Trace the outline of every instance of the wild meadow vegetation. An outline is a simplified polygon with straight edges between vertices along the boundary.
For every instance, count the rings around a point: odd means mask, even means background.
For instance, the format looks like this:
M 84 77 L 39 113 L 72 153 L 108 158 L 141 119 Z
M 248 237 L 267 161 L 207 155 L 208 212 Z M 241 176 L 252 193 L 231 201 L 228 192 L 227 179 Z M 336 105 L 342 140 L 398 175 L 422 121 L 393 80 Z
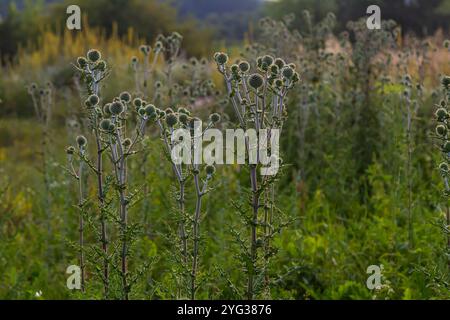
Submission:
M 104 35 L 101 29 L 85 27 L 78 33 L 46 31 L 38 50 L 22 49 L 15 60 L 3 66 L 0 83 L 0 297 L 4 299 L 450 299 L 450 210 L 449 205 L 450 141 L 450 45 L 441 34 L 422 39 L 404 35 L 395 21 L 383 21 L 381 30 L 368 30 L 365 19 L 348 22 L 344 32 L 335 32 L 336 17 L 331 13 L 316 24 L 307 10 L 300 16 L 287 16 L 280 20 L 262 18 L 252 38 L 247 38 L 242 45 L 218 48 L 203 55 L 188 54 L 183 46 L 185 35 L 173 30 L 162 33 L 148 44 L 130 29 L 126 37 Z M 261 164 L 177 164 L 170 155 L 177 143 L 172 134 L 178 127 L 204 137 L 206 128 L 280 130 L 280 169 L 275 176 L 260 175 Z M 369 265 L 383 265 L 382 286 L 372 290 L 366 286 Z M 68 290 L 66 269 L 73 264 L 81 268 L 81 290 Z M 305 28 L 297 30 L 291 25 L 300 19 Z M 194 126 L 201 119 L 203 127 Z

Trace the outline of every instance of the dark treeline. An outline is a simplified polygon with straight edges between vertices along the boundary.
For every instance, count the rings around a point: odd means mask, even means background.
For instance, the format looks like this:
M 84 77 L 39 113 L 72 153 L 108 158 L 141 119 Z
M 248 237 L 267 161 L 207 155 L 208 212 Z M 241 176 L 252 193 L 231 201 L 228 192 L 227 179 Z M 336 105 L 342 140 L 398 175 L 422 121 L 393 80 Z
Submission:
M 12 0 L 8 6 L 6 0 L 0 7 L 1 18 L 0 23 L 0 54 L 3 61 L 11 60 L 15 55 L 19 47 L 35 43 L 44 29 L 50 28 L 61 31 L 66 15 L 65 10 L 68 4 L 78 4 L 86 15 L 91 26 L 101 27 L 110 35 L 113 22 L 117 22 L 119 35 L 124 35 L 131 26 L 142 37 L 146 37 L 150 42 L 158 33 L 176 30 L 185 35 L 185 49 L 189 55 L 202 55 L 211 50 L 211 46 L 218 41 L 236 42 L 241 40 L 253 24 L 261 17 L 266 15 L 279 19 L 289 13 L 294 13 L 297 18 L 293 22 L 292 27 L 301 31 L 305 29 L 304 21 L 300 18 L 304 9 L 309 10 L 316 21 L 320 20 L 329 12 L 334 12 L 337 17 L 336 31 L 344 29 L 347 22 L 365 15 L 367 6 L 375 3 L 381 7 L 383 19 L 392 19 L 398 22 L 405 32 L 412 32 L 419 36 L 430 35 L 440 27 L 446 32 L 449 26 L 450 0 L 398 0 L 394 1 L 382 0 L 283 0 L 266 2 L 261 0 L 162 0 L 70 0 L 38 0 L 34 1 L 22 0 Z

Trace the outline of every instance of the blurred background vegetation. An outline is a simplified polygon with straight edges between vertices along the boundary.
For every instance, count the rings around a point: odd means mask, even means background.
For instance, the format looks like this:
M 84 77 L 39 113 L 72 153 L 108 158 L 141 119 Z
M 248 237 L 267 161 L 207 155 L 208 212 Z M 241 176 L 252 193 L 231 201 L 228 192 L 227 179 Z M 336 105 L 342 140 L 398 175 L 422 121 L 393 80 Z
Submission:
M 275 243 L 279 253 L 270 270 L 284 273 L 271 295 L 276 298 L 297 299 L 369 299 L 375 297 L 365 286 L 367 264 L 384 264 L 387 283 L 375 298 L 417 299 L 450 298 L 447 253 L 445 249 L 447 240 L 441 229 L 445 205 L 441 194 L 442 180 L 436 166 L 441 161 L 436 146 L 430 142 L 434 109 L 441 98 L 440 76 L 450 73 L 449 51 L 441 45 L 449 32 L 450 0 L 172 0 L 0 0 L 0 298 L 38 298 L 35 293 L 42 290 L 44 298 L 76 298 L 66 289 L 64 270 L 69 260 L 76 263 L 76 254 L 65 246 L 65 239 L 76 240 L 76 201 L 70 180 L 58 167 L 66 162 L 64 148 L 74 140 L 67 128 L 67 121 L 80 114 L 84 97 L 79 97 L 72 62 L 93 46 L 101 51 L 113 70 L 104 91 L 105 99 L 111 99 L 123 90 L 133 90 L 134 80 L 130 65 L 130 58 L 138 54 L 139 44 L 152 44 L 159 33 L 168 34 L 175 30 L 183 35 L 182 61 L 189 62 L 191 57 L 207 58 L 207 75 L 221 88 L 221 83 L 211 58 L 216 50 L 227 51 L 233 59 L 240 58 L 239 53 L 250 56 L 273 50 L 280 38 L 262 33 L 259 19 L 268 16 L 280 22 L 287 14 L 295 13 L 295 18 L 287 27 L 300 33 L 303 39 L 293 52 L 287 40 L 274 53 L 297 63 L 303 82 L 289 106 L 290 117 L 282 140 L 289 168 L 281 180 L 279 208 L 298 221 L 279 235 Z M 236 220 L 235 211 L 224 199 L 238 199 L 247 186 L 238 168 L 224 167 L 219 169 L 221 180 L 208 202 L 204 229 L 209 239 L 204 257 L 204 266 L 220 265 L 230 272 L 232 280 L 239 280 L 242 274 L 233 261 L 236 247 L 224 221 L 232 223 Z M 348 30 L 347 22 L 363 17 L 369 4 L 380 4 L 383 18 L 398 21 L 401 31 L 396 39 L 398 47 L 391 53 L 392 61 L 375 61 L 369 72 L 358 64 L 356 51 L 363 55 L 368 51 L 362 42 L 339 46 L 341 31 Z M 54 138 L 50 146 L 52 173 L 51 195 L 54 201 L 51 209 L 45 207 L 41 180 L 39 127 L 33 117 L 33 105 L 25 87 L 33 82 L 43 85 L 50 81 L 56 94 L 52 131 Z M 157 144 L 152 141 L 149 176 L 145 178 L 151 187 L 150 210 L 136 213 L 135 220 L 151 221 L 150 229 L 166 231 L 172 198 L 168 191 L 173 188 Z M 406 217 L 408 191 L 404 169 L 406 149 L 404 120 L 403 79 L 406 71 L 423 90 L 415 94 L 419 104 L 414 121 L 414 141 L 413 174 L 415 247 L 409 245 Z M 137 250 L 143 260 L 172 248 L 159 235 L 140 238 Z M 214 280 L 207 284 L 200 298 L 236 298 L 225 279 L 213 273 Z M 65 28 L 66 8 L 70 4 L 80 4 L 83 16 L 82 31 L 70 31 Z M 155 268 L 151 281 L 170 284 L 167 259 L 163 258 Z M 332 36 L 322 34 L 317 25 L 332 11 L 336 17 Z M 139 293 L 138 298 L 171 298 L 167 292 L 154 292 L 150 280 Z M 52 214 L 53 238 L 49 239 L 43 223 L 49 209 Z M 49 260 L 44 259 L 50 243 L 55 255 Z M 311 12 L 311 24 L 304 17 L 303 10 Z M 259 42 L 267 46 L 246 49 Z M 376 48 L 373 61 L 384 49 Z M 310 24 L 318 33 L 308 32 Z M 364 122 L 355 116 L 360 111 Z M 229 112 L 218 108 L 212 111 Z

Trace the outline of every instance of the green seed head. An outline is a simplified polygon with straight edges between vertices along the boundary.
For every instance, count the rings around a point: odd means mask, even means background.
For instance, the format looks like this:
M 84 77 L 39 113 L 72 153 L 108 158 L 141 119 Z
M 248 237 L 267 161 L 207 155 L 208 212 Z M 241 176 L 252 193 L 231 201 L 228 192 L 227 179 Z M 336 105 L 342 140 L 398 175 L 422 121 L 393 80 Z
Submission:
M 100 51 L 99 51 L 95 49 L 92 49 L 88 51 L 87 56 L 88 60 L 94 63 L 101 59 L 101 55 Z
M 103 108 L 103 113 L 108 116 L 111 115 L 110 109 L 111 103 L 108 103 L 104 105 Z
M 269 55 L 266 55 L 262 57 L 262 63 L 264 63 L 268 66 L 270 66 L 273 62 L 274 61 L 273 57 Z
M 138 109 L 138 113 L 141 117 L 142 116 L 146 115 L 145 107 L 142 107 Z
M 263 77 L 259 74 L 255 73 L 256 74 L 252 74 L 248 79 L 248 83 L 252 88 L 257 89 L 261 87 L 263 85 L 264 81 Z
M 109 109 L 113 115 L 117 115 L 121 114 L 124 110 L 124 106 L 121 101 L 116 101 L 112 103 Z
M 245 73 L 249 71 L 250 69 L 250 64 L 246 61 L 241 61 L 239 64 L 239 68 L 241 71 L 241 72 Z
M 215 61 L 220 65 L 224 65 L 228 62 L 228 58 L 229 59 L 227 54 L 222 52 L 217 52 L 214 56 Z
M 88 99 L 91 107 L 92 106 L 96 106 L 99 102 L 99 97 L 96 95 L 94 94 L 88 97 Z
M 215 166 L 211 165 L 208 165 L 205 167 L 205 171 L 208 176 L 212 176 L 215 172 L 216 170 Z
M 188 115 L 184 113 L 180 113 L 178 118 L 180 122 L 186 125 L 187 124 L 189 119 Z
M 133 105 L 136 107 L 141 107 L 143 103 L 142 104 L 142 99 L 138 98 L 135 98 L 133 101 Z
M 96 66 L 98 70 L 103 71 L 105 71 L 107 67 L 107 65 L 106 61 L 102 60 L 100 60 L 99 62 L 98 60 L 97 66 Z
M 435 114 L 438 120 L 441 121 L 447 118 L 448 118 L 448 114 L 446 110 L 447 109 L 442 108 L 438 108 Z
M 126 103 L 127 103 L 131 101 L 131 97 L 130 93 L 125 91 L 126 92 L 122 92 L 119 96 L 120 100 L 125 102 Z
M 80 68 L 83 69 L 87 66 L 88 62 L 86 58 L 82 57 L 78 57 L 77 59 L 77 63 Z
M 276 58 L 274 62 L 274 64 L 278 66 L 279 69 L 282 69 L 283 68 L 285 64 L 284 60 L 280 58 Z
M 442 85 L 446 88 L 448 88 L 450 85 L 450 77 L 448 76 L 444 76 L 442 79 Z
M 282 73 L 283 77 L 285 77 L 287 79 L 291 79 L 293 77 L 294 73 L 294 70 L 289 66 L 287 66 L 282 69 Z
M 446 141 L 443 145 L 442 150 L 443 152 L 448 153 L 450 152 L 450 141 Z
M 103 119 L 100 123 L 100 128 L 105 131 L 109 131 L 112 123 L 111 122 L 109 119 Z
M 76 139 L 77 145 L 80 147 L 78 148 L 82 148 L 86 146 L 87 144 L 87 140 L 84 136 L 80 135 L 79 136 L 78 135 Z
M 239 72 L 239 66 L 237 64 L 233 64 L 230 68 L 231 72 L 236 74 L 237 73 Z
M 221 120 L 221 116 L 217 113 L 212 113 L 214 114 L 211 114 L 209 118 L 212 123 L 216 123 L 220 121 Z
M 279 70 L 279 67 L 277 65 L 273 64 L 271 66 L 270 64 L 270 69 L 271 73 L 275 75 L 278 74 Z
M 178 117 L 173 113 L 169 113 L 171 114 L 168 114 L 166 118 L 166 122 L 169 127 L 172 127 L 176 125 L 178 121 Z
M 438 136 L 445 136 L 445 135 L 447 132 L 447 130 L 445 126 L 441 124 L 440 124 L 436 126 L 435 131 Z
M 145 107 L 145 111 L 148 116 L 152 116 L 151 115 L 156 113 L 156 109 L 154 105 L 150 104 Z

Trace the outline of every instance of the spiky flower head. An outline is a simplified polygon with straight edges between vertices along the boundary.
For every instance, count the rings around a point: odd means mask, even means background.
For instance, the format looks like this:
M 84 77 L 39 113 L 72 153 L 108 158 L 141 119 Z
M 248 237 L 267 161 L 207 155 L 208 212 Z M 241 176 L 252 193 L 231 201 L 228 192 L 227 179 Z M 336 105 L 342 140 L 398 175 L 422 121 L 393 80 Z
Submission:
M 264 63 L 268 66 L 269 66 L 273 63 L 274 59 L 273 57 L 269 55 L 266 55 L 262 57 L 262 61 L 263 65 Z
M 105 60 L 101 60 L 97 62 L 96 68 L 101 71 L 105 71 L 107 67 L 107 64 Z
M 216 123 L 220 121 L 221 119 L 221 118 L 220 114 L 216 113 L 214 113 L 210 115 L 209 118 L 212 123 Z
M 156 109 L 154 105 L 150 104 L 146 106 L 145 109 L 146 114 L 149 116 L 155 113 L 156 111 Z
M 435 113 L 436 116 L 439 121 L 441 121 L 448 118 L 449 115 L 448 114 L 445 108 L 438 108 Z
M 77 63 L 79 67 L 83 69 L 87 66 L 88 62 L 86 58 L 84 57 L 78 57 L 77 59 Z
M 241 72 L 245 73 L 249 71 L 250 69 L 250 64 L 246 61 L 241 61 L 239 64 L 239 68 L 241 71 Z
M 208 176 L 212 176 L 215 173 L 216 169 L 214 165 L 208 165 L 205 167 L 205 171 Z
M 444 125 L 440 124 L 436 126 L 435 131 L 438 136 L 445 136 L 446 132 L 447 134 L 447 129 Z
M 114 101 L 110 106 L 110 111 L 113 115 L 117 115 L 121 114 L 124 110 L 124 106 L 122 102 L 118 101 Z
M 178 117 L 179 121 L 185 125 L 186 125 L 189 119 L 189 116 L 188 115 L 184 113 L 180 113 Z
M 446 141 L 443 145 L 442 147 L 442 151 L 446 153 L 449 153 L 450 151 L 450 141 Z
M 218 52 L 214 54 L 214 58 L 218 65 L 224 65 L 228 62 L 228 58 L 229 59 L 227 54 L 222 52 Z
M 87 144 L 87 139 L 82 135 L 80 135 L 76 137 L 76 141 L 78 146 L 79 146 L 80 149 L 86 146 Z
M 450 84 L 450 77 L 448 76 L 444 76 L 442 79 L 442 85 L 447 89 L 449 88 Z
M 96 106 L 99 102 L 99 97 L 95 94 L 93 94 L 88 97 L 88 100 L 90 104 L 90 106 Z
M 282 73 L 283 77 L 287 78 L 285 79 L 290 79 L 294 76 L 294 72 L 293 68 L 292 68 L 289 66 L 285 66 L 284 68 L 283 66 Z
M 126 92 L 122 92 L 119 96 L 120 100 L 126 103 L 130 102 L 131 100 L 131 95 L 130 93 L 125 91 Z
M 100 51 L 99 51 L 95 49 L 92 49 L 88 51 L 87 56 L 88 60 L 94 63 L 101 59 L 101 55 Z
M 112 123 L 111 122 L 109 119 L 103 119 L 100 123 L 100 128 L 105 131 L 109 131 Z
M 282 69 L 283 68 L 285 64 L 284 60 L 280 58 L 276 58 L 274 61 L 274 64 L 278 66 L 279 69 Z
M 260 74 L 256 73 L 254 74 L 252 74 L 248 79 L 248 83 L 252 88 L 257 89 L 259 88 L 263 85 L 264 81 L 263 77 Z
M 169 127 L 172 127 L 176 125 L 178 121 L 178 117 L 173 113 L 169 113 L 166 117 L 166 122 Z

